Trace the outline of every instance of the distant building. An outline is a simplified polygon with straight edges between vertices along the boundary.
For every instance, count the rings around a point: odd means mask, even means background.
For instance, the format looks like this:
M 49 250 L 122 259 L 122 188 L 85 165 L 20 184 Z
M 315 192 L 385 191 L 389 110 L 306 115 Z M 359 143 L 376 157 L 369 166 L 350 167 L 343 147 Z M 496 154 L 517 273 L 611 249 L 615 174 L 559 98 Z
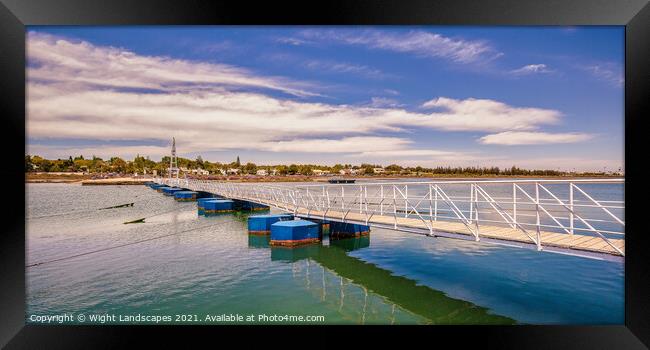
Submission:
M 383 168 L 373 168 L 374 173 L 379 174 L 385 173 L 385 169 Z
M 191 172 L 192 174 L 205 175 L 209 175 L 209 171 L 208 171 L 204 169 L 192 169 Z
M 315 170 L 312 170 L 313 174 L 317 176 L 319 176 L 329 174 L 329 171 L 317 169 L 313 169 Z
M 235 175 L 239 174 L 240 169 L 232 168 L 231 168 L 227 170 L 227 174 L 231 175 Z
M 267 170 L 263 169 L 260 169 L 256 171 L 256 175 L 261 176 L 267 176 L 268 174 Z
M 342 169 L 338 172 L 342 175 L 355 175 L 359 173 L 359 170 L 357 169 L 349 169 L 345 168 L 347 169 Z

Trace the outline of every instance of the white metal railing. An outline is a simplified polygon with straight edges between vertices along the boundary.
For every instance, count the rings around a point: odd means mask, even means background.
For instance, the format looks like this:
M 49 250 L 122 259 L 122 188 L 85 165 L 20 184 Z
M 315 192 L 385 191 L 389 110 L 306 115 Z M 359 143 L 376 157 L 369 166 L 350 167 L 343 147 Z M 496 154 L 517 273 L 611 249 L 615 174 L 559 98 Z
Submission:
M 350 213 L 361 214 L 366 225 L 376 216 L 393 217 L 393 228 L 400 229 L 404 225 L 398 218 L 417 219 L 433 236 L 437 221 L 461 222 L 478 242 L 481 238 L 481 226 L 504 226 L 522 232 L 540 251 L 543 247 L 541 232 L 556 232 L 571 235 L 577 234 L 600 237 L 623 257 L 625 252 L 611 242 L 611 238 L 624 239 L 625 232 L 623 188 L 625 179 L 471 180 L 423 182 L 387 182 L 343 184 L 278 185 L 259 183 L 238 183 L 191 179 L 156 178 L 156 182 L 212 193 L 226 197 L 263 203 L 296 213 L 300 210 L 310 213 L 317 212 L 325 218 L 333 211 L 341 215 L 340 220 L 347 221 Z

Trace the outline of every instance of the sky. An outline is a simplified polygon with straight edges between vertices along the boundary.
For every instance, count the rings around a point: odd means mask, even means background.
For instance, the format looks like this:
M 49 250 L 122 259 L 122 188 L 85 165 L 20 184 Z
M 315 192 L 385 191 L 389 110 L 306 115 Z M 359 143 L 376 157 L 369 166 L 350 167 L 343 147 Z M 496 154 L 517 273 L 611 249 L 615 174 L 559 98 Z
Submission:
M 239 155 L 243 163 L 270 164 L 397 164 L 405 166 L 490 166 L 575 170 L 615 170 L 624 166 L 624 26 L 582 27 L 364 26 L 323 27 L 139 26 L 31 26 L 27 28 L 27 154 L 50 158 L 119 156 L 130 160 L 138 154 L 156 160 L 169 153 L 172 136 L 176 139 L 178 156 L 230 163 Z

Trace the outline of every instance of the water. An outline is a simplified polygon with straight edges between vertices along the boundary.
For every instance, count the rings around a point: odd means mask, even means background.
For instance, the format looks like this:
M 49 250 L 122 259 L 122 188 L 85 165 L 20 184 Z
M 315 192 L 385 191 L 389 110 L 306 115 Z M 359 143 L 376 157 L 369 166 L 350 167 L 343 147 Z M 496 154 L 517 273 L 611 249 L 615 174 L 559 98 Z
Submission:
M 187 319 L 210 324 L 221 323 L 205 320 L 206 315 L 302 315 L 323 316 L 324 320 L 311 323 L 352 324 L 504 324 L 515 323 L 544 324 L 622 324 L 624 320 L 624 265 L 616 263 L 495 245 L 421 236 L 389 230 L 373 229 L 369 238 L 334 241 L 325 240 L 322 245 L 293 249 L 268 247 L 268 237 L 248 236 L 246 228 L 246 214 L 231 214 L 212 217 L 197 217 L 195 203 L 179 203 L 144 186 L 83 186 L 67 184 L 27 184 L 27 265 L 45 263 L 27 268 L 27 322 L 35 322 L 32 316 L 61 314 L 170 315 L 173 322 L 188 323 Z M 134 207 L 103 210 L 96 209 L 135 201 Z M 144 224 L 122 224 L 138 218 L 146 218 Z M 99 252 L 70 258 L 66 257 L 94 251 Z M 174 315 L 186 315 L 184 322 Z M 622 194 L 612 185 L 617 197 Z

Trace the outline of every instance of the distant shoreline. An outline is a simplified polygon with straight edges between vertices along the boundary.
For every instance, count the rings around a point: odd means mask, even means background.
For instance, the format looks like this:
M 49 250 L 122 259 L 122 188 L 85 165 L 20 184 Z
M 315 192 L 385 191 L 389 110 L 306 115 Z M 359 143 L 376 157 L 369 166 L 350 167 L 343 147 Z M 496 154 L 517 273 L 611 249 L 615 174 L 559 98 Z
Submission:
M 565 176 L 501 175 L 487 175 L 483 176 L 469 175 L 446 175 L 438 174 L 431 176 L 335 176 L 337 177 L 355 179 L 364 181 L 371 180 L 383 181 L 411 179 L 451 180 L 475 180 L 498 179 L 563 179 L 568 180 L 572 179 L 593 178 L 611 179 L 624 178 L 624 176 L 605 175 Z M 69 174 L 33 174 L 27 173 L 25 179 L 25 183 L 60 183 L 90 185 L 142 185 L 147 181 L 151 181 L 153 178 L 137 178 L 125 176 L 100 179 L 92 179 L 93 175 L 73 173 Z M 267 182 L 326 182 L 334 176 L 323 177 L 307 176 L 293 176 L 222 176 L 209 178 L 209 180 L 217 181 L 238 182 L 254 183 Z

